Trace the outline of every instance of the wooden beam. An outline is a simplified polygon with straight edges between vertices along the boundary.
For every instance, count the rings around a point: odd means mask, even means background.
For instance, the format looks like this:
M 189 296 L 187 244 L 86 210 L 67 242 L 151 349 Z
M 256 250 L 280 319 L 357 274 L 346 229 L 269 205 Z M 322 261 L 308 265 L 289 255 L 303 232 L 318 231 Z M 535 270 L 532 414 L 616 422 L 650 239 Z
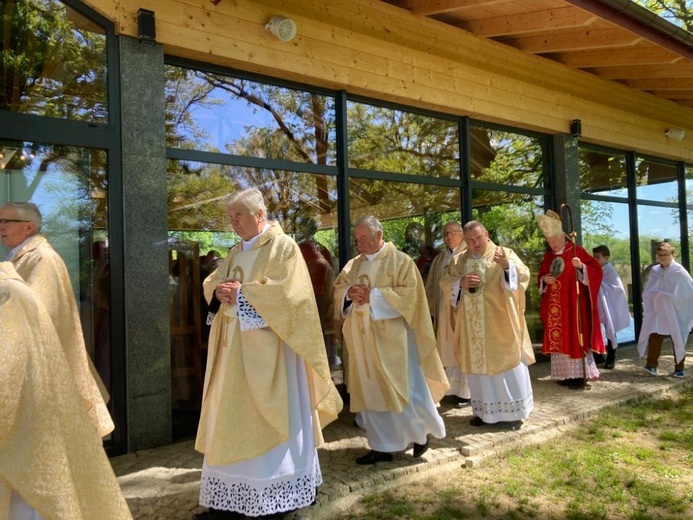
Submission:
M 504 16 L 466 22 L 462 24 L 465 29 L 480 37 L 492 37 L 505 36 L 544 31 L 548 29 L 561 29 L 586 26 L 595 21 L 598 17 L 580 9 L 572 7 L 551 9 L 515 15 Z
M 688 63 L 684 64 L 665 64 L 634 66 L 613 66 L 599 67 L 589 71 L 605 79 L 621 80 L 651 78 L 693 78 L 693 63 Z
M 648 92 L 658 97 L 669 99 L 674 99 L 672 98 L 681 99 L 688 99 L 693 100 L 693 89 L 691 90 L 648 90 Z
M 641 37 L 620 29 L 601 29 L 591 30 L 587 29 L 579 31 L 564 31 L 538 36 L 510 38 L 500 38 L 499 41 L 517 48 L 525 52 L 536 54 L 579 51 L 591 49 L 601 49 L 615 47 L 633 46 L 643 40 Z
M 675 63 L 681 59 L 678 55 L 668 50 L 657 47 L 648 47 L 639 48 L 629 47 L 629 48 L 587 51 L 570 52 L 551 54 L 546 54 L 545 57 L 566 65 L 572 68 L 579 68 L 583 69 L 616 66 L 657 65 Z
M 409 0 L 407 3 L 409 4 L 411 13 L 418 16 L 428 16 L 457 11 L 469 7 L 483 7 L 506 2 L 509 0 Z
M 657 90 L 661 91 L 672 90 L 689 89 L 693 92 L 693 78 L 673 78 L 668 77 L 664 78 L 656 78 L 640 79 L 622 80 L 623 83 L 632 88 L 642 90 Z

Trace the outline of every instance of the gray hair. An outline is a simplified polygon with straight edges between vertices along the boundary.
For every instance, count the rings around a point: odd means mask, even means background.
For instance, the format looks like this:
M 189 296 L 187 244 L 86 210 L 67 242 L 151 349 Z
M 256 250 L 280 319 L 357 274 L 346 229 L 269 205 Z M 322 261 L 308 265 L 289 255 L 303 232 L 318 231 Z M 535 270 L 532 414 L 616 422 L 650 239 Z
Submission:
M 479 228 L 483 231 L 487 231 L 484 225 L 478 221 L 474 220 L 471 221 L 467 222 L 463 227 L 463 232 L 466 233 L 475 229 Z
M 227 209 L 234 204 L 239 203 L 246 207 L 251 213 L 256 214 L 262 211 L 264 216 L 267 217 L 267 210 L 262 193 L 256 189 L 247 189 L 235 193 L 226 198 L 226 207 Z
M 370 230 L 372 235 L 375 235 L 378 231 L 383 232 L 383 228 L 381 223 L 374 215 L 369 215 L 359 218 L 354 225 L 354 229 L 361 226 L 365 226 Z
M 41 230 L 42 224 L 42 215 L 37 205 L 30 202 L 7 202 L 1 209 L 12 208 L 17 212 L 19 219 L 26 220 L 34 223 L 37 233 Z
M 455 227 L 459 229 L 462 229 L 462 227 L 458 221 L 454 220 L 450 220 L 444 224 L 443 229 L 454 226 Z

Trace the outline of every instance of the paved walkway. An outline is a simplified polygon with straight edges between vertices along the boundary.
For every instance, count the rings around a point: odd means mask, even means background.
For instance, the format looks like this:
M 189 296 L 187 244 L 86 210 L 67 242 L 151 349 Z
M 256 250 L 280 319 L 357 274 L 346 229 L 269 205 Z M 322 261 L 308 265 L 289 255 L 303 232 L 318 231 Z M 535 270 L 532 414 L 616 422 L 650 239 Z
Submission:
M 487 458 L 509 448 L 536 443 L 561 434 L 575 422 L 590 417 L 605 407 L 638 401 L 693 385 L 693 373 L 689 372 L 685 379 L 651 376 L 642 369 L 643 361 L 638 359 L 634 345 L 619 348 L 616 370 L 602 370 L 600 381 L 591 383 L 591 390 L 577 391 L 561 387 L 549 379 L 550 363 L 540 363 L 530 367 L 534 393 L 534 412 L 519 431 L 509 431 L 494 427 L 470 427 L 471 409 L 457 409 L 444 402 L 440 409 L 447 428 L 447 437 L 442 440 L 431 439 L 431 449 L 420 459 L 414 459 L 409 451 L 395 455 L 394 461 L 373 466 L 356 466 L 354 459 L 368 450 L 363 432 L 352 425 L 354 415 L 344 410 L 339 419 L 324 430 L 326 443 L 318 450 L 325 484 L 320 487 L 316 506 L 300 511 L 298 518 L 319 520 L 335 518 L 364 492 L 380 485 L 387 485 L 425 476 L 444 465 L 452 464 L 471 468 L 479 466 Z M 114 457 L 111 461 L 135 520 L 189 520 L 192 514 L 202 510 L 198 505 L 199 480 L 201 475 L 202 456 L 194 451 L 192 440 L 160 448 Z M 672 373 L 673 355 L 662 355 L 659 368 L 662 374 Z M 693 337 L 688 345 L 688 358 L 693 357 Z M 663 351 L 670 352 L 671 344 L 666 340 Z

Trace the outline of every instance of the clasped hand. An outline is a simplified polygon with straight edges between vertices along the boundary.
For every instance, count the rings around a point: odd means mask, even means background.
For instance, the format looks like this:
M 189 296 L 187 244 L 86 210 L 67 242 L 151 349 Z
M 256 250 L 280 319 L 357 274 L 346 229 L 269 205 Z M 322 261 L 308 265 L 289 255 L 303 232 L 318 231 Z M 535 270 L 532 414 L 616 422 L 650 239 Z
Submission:
M 361 304 L 370 303 L 370 289 L 368 286 L 361 284 L 357 284 L 352 286 L 348 289 L 347 294 L 348 298 L 357 304 Z
M 221 283 L 216 287 L 215 291 L 215 295 L 220 302 L 228 304 L 236 304 L 238 291 L 241 287 L 241 283 L 234 279 L 230 279 Z

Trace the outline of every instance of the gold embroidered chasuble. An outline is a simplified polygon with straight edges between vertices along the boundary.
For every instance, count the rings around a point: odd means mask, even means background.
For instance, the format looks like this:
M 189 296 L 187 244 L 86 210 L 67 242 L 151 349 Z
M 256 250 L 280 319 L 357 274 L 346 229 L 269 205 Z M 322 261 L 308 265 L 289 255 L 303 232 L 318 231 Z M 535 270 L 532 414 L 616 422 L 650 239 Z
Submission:
M 75 298 L 67 269 L 63 261 L 44 236 L 35 235 L 26 241 L 11 259 L 17 272 L 26 282 L 46 309 L 58 334 L 75 381 L 94 425 L 101 438 L 114 430 L 114 425 L 106 404 L 109 398 L 106 390 L 87 353 Z
M 407 356 L 408 342 L 407 325 L 413 334 L 426 382 L 434 402 L 440 401 L 449 386 L 437 349 L 423 283 L 418 269 L 409 256 L 397 250 L 391 242 L 386 242 L 375 260 L 368 261 L 365 255 L 359 255 L 347 263 L 335 282 L 335 306 L 337 318 L 344 321 L 342 328 L 345 341 L 349 354 L 347 358 L 347 387 L 350 393 L 350 408 L 353 413 L 363 410 L 401 412 L 408 403 L 409 393 Z M 360 283 L 379 290 L 386 302 L 399 313 L 399 317 L 380 320 L 371 319 L 370 304 L 354 305 L 345 319 L 340 315 L 345 295 L 350 286 Z
M 17 493 L 46 520 L 129 520 L 131 516 L 99 438 L 83 405 L 59 340 L 49 316 L 34 293 L 16 273 L 10 261 L 0 264 L 0 417 L 0 520 L 9 520 L 8 512 L 10 491 Z
M 518 289 L 514 291 L 506 290 L 504 269 L 493 259 L 497 246 L 490 241 L 481 257 L 475 259 L 469 250 L 458 257 L 454 263 L 449 266 L 449 276 L 455 280 L 473 272 L 481 278 L 483 284 L 473 293 L 463 289 L 456 313 L 456 323 L 454 340 L 456 357 L 461 371 L 466 374 L 487 375 L 496 375 L 516 367 L 523 357 L 529 365 L 535 361 L 533 350 L 525 319 L 525 292 L 529 283 L 529 269 L 510 248 L 502 248 L 510 262 L 516 269 L 518 280 Z
M 454 280 L 446 276 L 449 264 L 466 250 L 466 245 L 463 241 L 451 254 L 446 249 L 438 254 L 433 261 L 425 285 L 427 298 L 436 333 L 437 347 L 444 367 L 457 367 L 457 361 L 454 355 L 453 344 L 453 317 L 456 310 L 451 304 L 450 297 Z
M 313 433 L 316 447 L 323 442 L 322 429 L 336 418 L 343 404 L 330 376 L 323 336 L 308 269 L 296 243 L 284 233 L 278 223 L 272 222 L 249 251 L 242 251 L 242 243 L 237 244 L 219 266 L 204 282 L 205 297 L 210 301 L 218 284 L 228 279 L 241 281 L 241 294 L 267 324 L 265 328 L 241 331 L 236 305 L 222 304 L 214 319 L 211 327 L 201 415 L 195 448 L 206 455 L 209 465 L 226 465 L 257 457 L 289 439 L 288 399 L 284 343 L 305 362 L 313 417 Z

